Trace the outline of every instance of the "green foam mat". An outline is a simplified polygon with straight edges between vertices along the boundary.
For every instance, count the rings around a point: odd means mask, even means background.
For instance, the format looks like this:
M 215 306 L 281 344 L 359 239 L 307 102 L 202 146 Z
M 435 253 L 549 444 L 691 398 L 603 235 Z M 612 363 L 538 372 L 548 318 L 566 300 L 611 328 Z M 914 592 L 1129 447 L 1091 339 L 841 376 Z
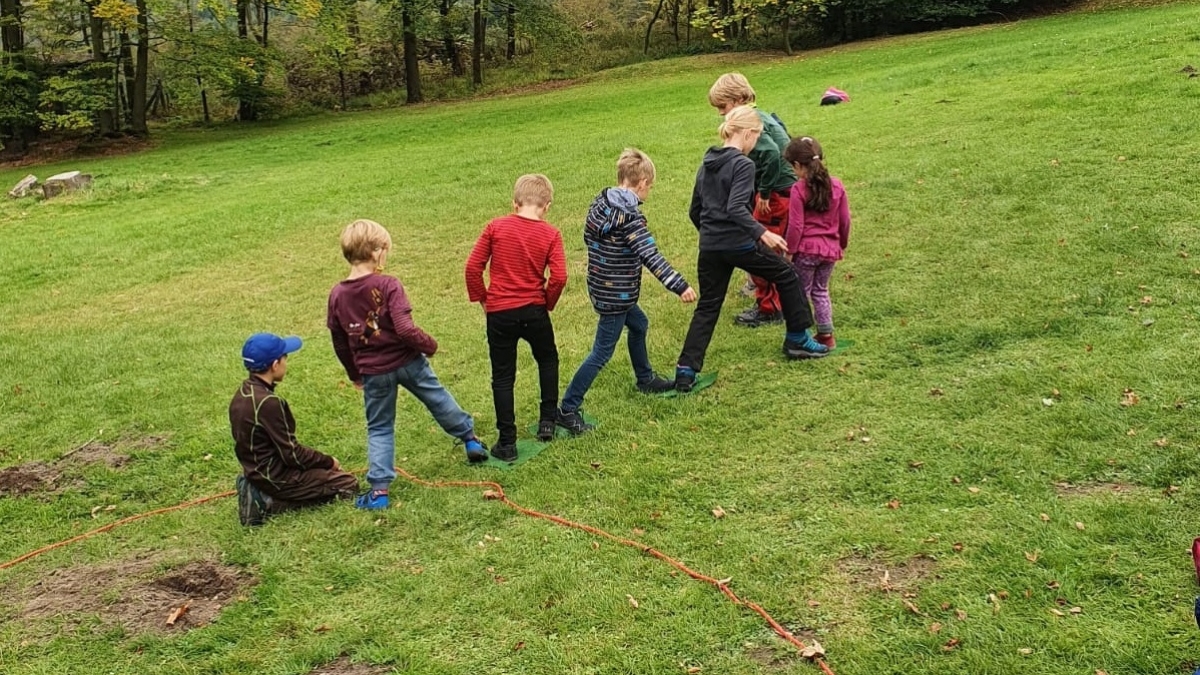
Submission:
M 855 343 L 853 340 L 837 338 L 835 348 L 829 354 L 838 354 L 853 346 Z
M 505 462 L 495 458 L 489 454 L 487 461 L 471 466 L 485 466 L 508 470 L 516 467 L 534 458 L 544 450 L 549 447 L 550 443 L 546 443 L 530 439 L 523 439 L 517 441 L 517 458 L 512 462 Z
M 703 372 L 697 375 L 693 389 L 686 394 L 681 394 L 675 390 L 670 390 L 656 395 L 662 398 L 673 398 L 681 396 L 689 396 L 705 389 L 713 385 L 717 378 L 717 372 Z
M 574 437 L 566 429 L 556 426 L 555 435 L 555 439 L 568 439 Z M 599 421 L 584 410 L 581 414 L 585 422 L 595 427 L 599 427 Z M 537 424 L 528 427 L 528 432 L 532 435 L 536 436 L 537 430 Z

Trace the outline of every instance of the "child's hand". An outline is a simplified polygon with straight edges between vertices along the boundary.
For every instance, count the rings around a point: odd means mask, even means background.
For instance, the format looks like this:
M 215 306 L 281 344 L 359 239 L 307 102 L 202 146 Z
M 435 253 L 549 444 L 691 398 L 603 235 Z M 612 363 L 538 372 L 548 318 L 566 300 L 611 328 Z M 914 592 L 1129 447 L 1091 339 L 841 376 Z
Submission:
M 697 298 L 697 294 L 693 288 L 689 286 L 684 292 L 680 294 L 680 298 L 683 303 L 690 303 L 695 302 Z
M 772 250 L 782 255 L 787 255 L 787 243 L 784 238 L 768 230 L 761 235 L 759 241 Z
M 331 457 L 333 464 L 332 470 L 336 471 L 341 469 L 340 463 L 336 457 Z
M 354 381 L 353 384 L 355 388 L 359 391 L 363 391 L 363 383 L 360 379 L 359 381 Z
M 756 195 L 755 200 L 755 204 L 754 215 L 759 218 L 766 218 L 770 213 L 770 204 L 769 200 L 762 199 L 760 195 Z

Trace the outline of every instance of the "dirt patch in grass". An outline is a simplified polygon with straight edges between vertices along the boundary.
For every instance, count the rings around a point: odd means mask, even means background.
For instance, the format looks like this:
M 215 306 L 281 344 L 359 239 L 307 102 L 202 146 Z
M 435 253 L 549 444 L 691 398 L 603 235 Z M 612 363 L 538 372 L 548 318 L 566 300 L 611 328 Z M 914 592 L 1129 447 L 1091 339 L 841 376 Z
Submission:
M 1133 496 L 1147 491 L 1143 487 L 1127 483 L 1117 482 L 1085 482 L 1076 484 L 1065 482 L 1058 482 L 1054 484 L 1055 493 L 1061 498 L 1087 497 L 1101 495 Z
M 10 600 L 18 604 L 17 619 L 24 621 L 52 619 L 74 629 L 93 620 L 106 627 L 118 626 L 131 634 L 185 632 L 212 622 L 222 607 L 234 601 L 242 591 L 258 582 L 253 576 L 239 569 L 208 560 L 198 560 L 163 570 L 161 561 L 152 556 L 99 566 L 84 566 L 55 570 Z M 166 622 L 184 605 L 184 610 L 170 626 Z
M 382 675 L 391 671 L 388 667 L 380 666 L 373 666 L 361 663 L 352 663 L 348 656 L 343 656 L 331 662 L 313 669 L 308 675 Z
M 62 475 L 54 466 L 38 461 L 17 466 L 0 469 L 0 496 L 8 496 L 17 497 L 36 492 L 51 491 L 55 490 Z
M 85 483 L 80 477 L 71 475 L 80 467 L 101 464 L 112 469 L 120 469 L 130 461 L 130 457 L 119 450 L 153 450 L 164 446 L 168 439 L 164 436 L 149 435 L 136 437 L 124 437 L 111 444 L 94 440 L 66 452 L 54 463 L 35 461 L 16 466 L 0 469 L 0 496 L 18 497 L 34 493 L 56 493 L 68 488 L 82 487 Z
M 877 560 L 856 554 L 839 560 L 837 564 L 838 571 L 848 576 L 854 585 L 866 588 L 874 588 L 885 592 L 892 591 L 907 591 L 916 589 L 923 580 L 936 577 L 937 561 L 933 558 L 922 554 L 897 563 Z
M 789 644 L 782 642 L 772 644 L 751 645 L 746 647 L 746 657 L 750 660 L 759 664 L 769 671 L 788 671 L 796 664 L 804 660 L 796 649 Z M 814 642 L 818 642 L 816 631 L 811 628 L 801 628 L 799 629 L 789 629 L 792 634 L 805 645 L 811 646 Z
M 25 154 L 18 156 L 0 153 L 0 169 L 18 168 L 66 160 L 81 160 L 93 157 L 106 157 L 130 154 L 154 147 L 153 141 L 131 136 L 123 136 L 118 138 L 106 139 L 64 139 L 48 140 L 36 143 Z M 88 173 L 86 164 L 80 164 L 79 170 Z M 50 177 L 38 175 L 42 179 Z M 5 186 L 5 190 L 12 186 Z

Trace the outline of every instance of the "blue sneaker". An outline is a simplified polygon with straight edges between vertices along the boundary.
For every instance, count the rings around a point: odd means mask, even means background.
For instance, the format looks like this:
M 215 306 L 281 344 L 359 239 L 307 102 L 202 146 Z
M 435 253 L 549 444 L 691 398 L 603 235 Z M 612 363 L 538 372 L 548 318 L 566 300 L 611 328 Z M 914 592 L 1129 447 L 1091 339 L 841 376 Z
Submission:
M 806 333 L 804 342 L 798 342 L 785 339 L 783 346 L 783 351 L 786 357 L 793 360 L 821 358 L 829 354 L 829 348 L 813 339 L 811 336 Z
M 379 493 L 371 489 L 370 491 L 358 496 L 355 502 L 356 508 L 367 510 L 382 510 L 388 508 L 389 504 L 389 498 L 387 493 Z
M 471 438 L 464 442 L 467 459 L 469 463 L 473 464 L 485 462 L 488 458 L 488 449 L 486 445 L 477 438 Z

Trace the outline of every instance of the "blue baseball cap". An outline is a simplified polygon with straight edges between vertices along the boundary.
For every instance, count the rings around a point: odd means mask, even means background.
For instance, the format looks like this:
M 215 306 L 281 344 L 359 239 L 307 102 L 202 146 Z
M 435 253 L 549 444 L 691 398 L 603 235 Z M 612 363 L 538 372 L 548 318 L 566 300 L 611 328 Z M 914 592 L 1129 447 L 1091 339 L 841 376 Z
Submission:
M 252 372 L 260 372 L 268 370 L 274 362 L 283 356 L 298 351 L 302 346 L 302 341 L 298 336 L 282 337 L 269 333 L 257 333 L 247 339 L 242 350 L 242 358 L 246 368 Z

